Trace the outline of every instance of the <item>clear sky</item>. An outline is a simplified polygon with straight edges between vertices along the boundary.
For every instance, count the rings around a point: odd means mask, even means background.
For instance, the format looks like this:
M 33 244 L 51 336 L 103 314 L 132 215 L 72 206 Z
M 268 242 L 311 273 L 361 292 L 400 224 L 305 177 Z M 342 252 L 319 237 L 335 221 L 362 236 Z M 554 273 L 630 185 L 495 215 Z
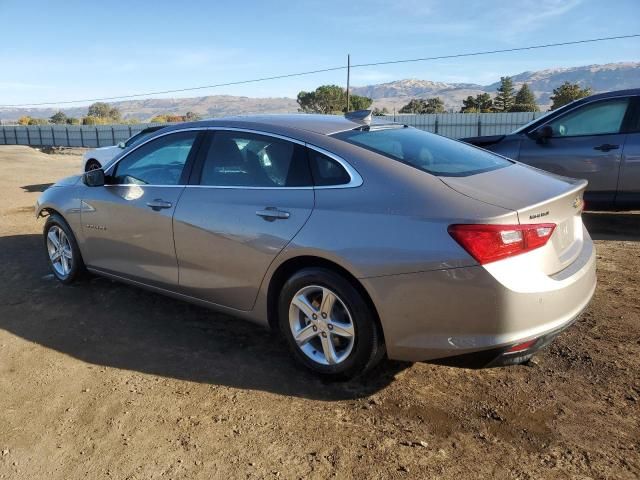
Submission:
M 352 63 L 360 63 L 451 54 L 626 34 L 640 33 L 640 0 L 485 0 L 481 1 L 439 0 L 383 0 L 215 1 L 67 0 L 58 2 L 37 0 L 0 0 L 0 105 L 111 96 L 218 83 L 335 66 L 346 63 L 346 54 L 351 53 Z M 640 38 L 550 49 L 352 70 L 352 86 L 409 78 L 454 82 L 492 83 L 502 75 L 547 68 L 640 60 Z M 299 90 L 309 90 L 326 83 L 346 84 L 344 71 L 192 92 L 181 96 L 224 94 L 253 96 L 295 96 Z

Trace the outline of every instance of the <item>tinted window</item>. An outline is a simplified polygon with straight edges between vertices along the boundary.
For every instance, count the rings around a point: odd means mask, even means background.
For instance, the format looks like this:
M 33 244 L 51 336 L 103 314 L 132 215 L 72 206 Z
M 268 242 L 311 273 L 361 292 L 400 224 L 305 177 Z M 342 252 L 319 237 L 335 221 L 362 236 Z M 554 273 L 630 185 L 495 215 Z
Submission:
M 625 98 L 606 101 L 597 102 L 580 107 L 548 123 L 552 128 L 554 137 L 564 137 L 588 135 L 607 134 L 619 133 L 626 111 L 629 99 Z
M 353 130 L 336 134 L 334 136 L 348 142 L 438 176 L 465 176 L 501 168 L 513 163 L 501 157 L 460 142 L 412 128 L 388 128 L 377 130 L 366 131 L 360 130 Z
M 174 185 L 178 184 L 191 148 L 198 134 L 195 130 L 166 135 L 145 144 L 132 152 L 117 164 L 113 173 L 112 183 L 121 184 L 129 184 Z
M 147 136 L 151 133 L 159 129 L 145 129 L 130 137 L 125 143 L 125 147 L 127 147 Z
M 279 187 L 311 186 L 312 182 L 304 147 L 300 145 L 273 137 L 242 132 L 220 131 L 214 134 L 205 155 L 201 178 L 201 185 L 222 186 Z
M 319 152 L 309 149 L 309 156 L 311 163 L 311 167 L 313 175 L 314 184 L 317 186 L 327 186 L 348 184 L 351 179 L 348 173 L 341 164 L 329 157 Z

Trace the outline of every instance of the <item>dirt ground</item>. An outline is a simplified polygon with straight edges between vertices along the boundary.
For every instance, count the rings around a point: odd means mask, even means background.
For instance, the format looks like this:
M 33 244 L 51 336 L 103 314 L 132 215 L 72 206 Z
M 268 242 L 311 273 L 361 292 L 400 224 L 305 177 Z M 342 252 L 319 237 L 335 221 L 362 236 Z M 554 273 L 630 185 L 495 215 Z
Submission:
M 69 287 L 56 283 L 47 269 L 41 237 L 42 222 L 33 217 L 33 203 L 45 185 L 80 170 L 79 153 L 47 155 L 24 147 L 0 147 L 0 438 L 0 478 L 24 479 L 271 478 L 501 478 L 524 479 L 553 478 L 640 478 L 640 214 L 586 214 L 584 219 L 597 241 L 599 282 L 593 303 L 577 322 L 528 365 L 498 369 L 470 370 L 431 365 L 388 362 L 363 379 L 352 383 L 326 384 L 293 366 L 282 340 L 243 321 L 97 277 Z

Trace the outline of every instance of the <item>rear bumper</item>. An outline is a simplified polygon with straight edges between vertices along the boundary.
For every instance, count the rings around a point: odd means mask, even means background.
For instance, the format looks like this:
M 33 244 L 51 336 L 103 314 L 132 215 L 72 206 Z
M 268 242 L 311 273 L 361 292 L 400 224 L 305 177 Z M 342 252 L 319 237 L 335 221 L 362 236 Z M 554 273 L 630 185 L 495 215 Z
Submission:
M 519 364 L 528 361 L 538 351 L 550 344 L 557 336 L 575 322 L 572 321 L 557 329 L 544 334 L 534 340 L 532 345 L 523 350 L 511 351 L 511 346 L 507 346 L 486 350 L 437 359 L 430 362 L 442 365 L 474 369 L 498 367 Z
M 514 344 L 540 338 L 532 347 L 532 353 L 543 346 L 562 330 L 571 324 L 586 307 L 593 295 L 596 286 L 595 249 L 587 234 L 580 256 L 564 271 L 551 277 L 543 291 L 516 291 L 502 284 L 484 268 L 480 266 L 371 278 L 363 280 L 377 307 L 384 332 L 388 355 L 392 359 L 411 361 L 425 361 L 482 353 L 474 356 L 487 366 L 499 360 L 506 360 L 510 355 L 503 355 Z

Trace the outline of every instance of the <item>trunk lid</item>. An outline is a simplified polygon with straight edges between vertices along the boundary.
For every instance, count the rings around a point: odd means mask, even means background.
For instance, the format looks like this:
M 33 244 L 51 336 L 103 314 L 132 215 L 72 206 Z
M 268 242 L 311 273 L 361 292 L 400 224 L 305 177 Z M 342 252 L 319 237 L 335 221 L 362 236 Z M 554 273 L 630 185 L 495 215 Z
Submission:
M 508 167 L 464 177 L 439 177 L 446 185 L 464 195 L 489 204 L 516 211 L 520 224 L 555 223 L 556 227 L 547 246 L 542 267 L 546 274 L 554 274 L 570 265 L 579 256 L 583 243 L 583 228 L 581 214 L 583 207 L 583 194 L 587 184 L 587 180 L 578 180 L 547 173 L 518 163 Z

